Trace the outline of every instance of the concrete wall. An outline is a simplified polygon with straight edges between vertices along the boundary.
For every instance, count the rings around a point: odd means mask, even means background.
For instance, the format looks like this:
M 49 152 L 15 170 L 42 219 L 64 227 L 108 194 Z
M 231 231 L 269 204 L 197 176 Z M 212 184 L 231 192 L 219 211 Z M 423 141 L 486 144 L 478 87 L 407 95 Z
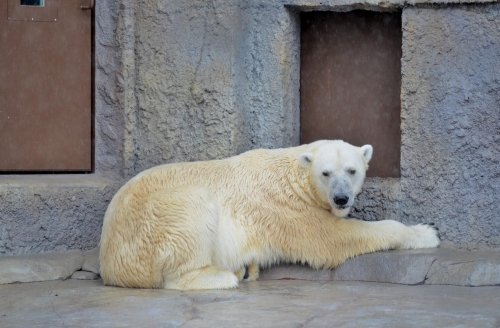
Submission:
M 135 105 L 137 110 L 133 119 L 134 159 L 133 173 L 160 163 L 189 160 L 196 160 L 226 157 L 256 147 L 272 147 L 298 144 L 298 53 L 299 33 L 291 13 L 282 6 L 272 6 L 246 1 L 201 1 L 164 1 L 144 2 L 135 9 Z
M 161 163 L 226 157 L 252 148 L 292 146 L 299 143 L 299 102 L 300 10 L 346 10 L 357 8 L 376 10 L 403 9 L 402 107 L 402 179 L 369 179 L 352 216 L 370 220 L 391 218 L 409 223 L 436 222 L 448 242 L 460 247 L 477 248 L 500 247 L 499 205 L 496 199 L 500 193 L 499 145 L 500 69 L 500 4 L 492 4 L 431 6 L 397 1 L 246 1 L 123 0 L 96 2 L 96 58 L 95 89 L 96 173 L 89 175 L 28 176 L 0 176 L 0 254 L 17 254 L 76 248 L 91 248 L 97 244 L 105 208 L 118 187 L 137 172 Z
M 477 244 L 500 247 L 500 18 L 500 4 L 491 5 L 470 6 L 455 6 L 443 8 L 409 8 L 403 11 L 403 32 L 402 85 L 402 157 L 401 199 L 402 220 L 410 222 L 432 220 L 438 223 L 443 237 L 461 245 L 472 247 Z

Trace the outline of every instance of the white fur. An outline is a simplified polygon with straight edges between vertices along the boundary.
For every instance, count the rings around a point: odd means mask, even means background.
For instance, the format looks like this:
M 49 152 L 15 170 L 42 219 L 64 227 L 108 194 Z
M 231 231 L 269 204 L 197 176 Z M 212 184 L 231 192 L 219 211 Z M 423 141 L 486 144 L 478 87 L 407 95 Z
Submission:
M 163 165 L 143 172 L 131 180 L 118 191 L 109 206 L 104 219 L 100 251 L 101 275 L 105 284 L 130 287 L 188 289 L 234 288 L 243 277 L 247 265 L 250 280 L 257 279 L 259 266 L 268 266 L 279 262 L 306 263 L 317 269 L 335 267 L 347 259 L 360 254 L 394 248 L 412 248 L 435 247 L 440 243 L 435 230 L 425 225 L 407 226 L 395 221 L 366 222 L 353 219 L 344 219 L 353 205 L 356 195 L 360 192 L 373 151 L 370 145 L 357 147 L 338 141 L 320 141 L 297 147 L 272 150 L 255 150 L 224 160 Z

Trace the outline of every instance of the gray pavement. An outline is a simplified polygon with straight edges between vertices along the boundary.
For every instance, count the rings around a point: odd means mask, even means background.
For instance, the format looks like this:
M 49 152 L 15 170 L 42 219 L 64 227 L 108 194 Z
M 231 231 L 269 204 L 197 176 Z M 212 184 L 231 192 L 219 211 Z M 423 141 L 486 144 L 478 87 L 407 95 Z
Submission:
M 500 327 L 500 286 L 470 287 L 435 285 L 423 285 L 409 286 L 396 284 L 361 282 L 282 280 L 243 282 L 239 288 L 234 290 L 194 291 L 186 292 L 167 290 L 152 290 L 130 289 L 102 286 L 101 280 L 70 280 L 0 285 L 0 327 L 209 327 L 411 327 Z

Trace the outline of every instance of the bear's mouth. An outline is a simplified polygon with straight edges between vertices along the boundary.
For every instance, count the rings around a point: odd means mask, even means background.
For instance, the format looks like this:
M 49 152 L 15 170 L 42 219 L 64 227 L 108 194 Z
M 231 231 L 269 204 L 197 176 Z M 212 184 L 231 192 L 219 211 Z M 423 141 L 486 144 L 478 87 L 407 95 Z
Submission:
M 336 205 L 331 208 L 331 212 L 334 216 L 341 217 L 347 217 L 348 214 L 350 210 L 350 206 L 344 205 Z

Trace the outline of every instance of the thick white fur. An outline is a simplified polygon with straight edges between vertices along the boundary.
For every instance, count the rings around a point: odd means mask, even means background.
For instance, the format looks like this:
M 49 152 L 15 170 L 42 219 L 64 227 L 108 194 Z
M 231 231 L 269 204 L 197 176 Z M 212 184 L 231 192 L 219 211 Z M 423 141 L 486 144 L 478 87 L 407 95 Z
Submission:
M 390 220 L 370 222 L 344 218 L 361 188 L 372 152 L 372 146 L 355 147 L 342 141 L 319 141 L 314 143 L 297 147 L 272 150 L 254 150 L 223 160 L 162 165 L 143 172 L 124 185 L 113 198 L 104 217 L 100 251 L 101 275 L 105 284 L 129 287 L 191 289 L 234 288 L 245 274 L 245 266 L 249 266 L 250 279 L 258 278 L 258 268 L 280 262 L 306 263 L 317 269 L 336 267 L 347 259 L 360 254 L 394 248 L 422 248 L 439 246 L 439 240 L 434 229 L 424 225 L 408 226 Z M 335 205 L 333 197 L 340 193 L 350 196 L 345 208 Z

